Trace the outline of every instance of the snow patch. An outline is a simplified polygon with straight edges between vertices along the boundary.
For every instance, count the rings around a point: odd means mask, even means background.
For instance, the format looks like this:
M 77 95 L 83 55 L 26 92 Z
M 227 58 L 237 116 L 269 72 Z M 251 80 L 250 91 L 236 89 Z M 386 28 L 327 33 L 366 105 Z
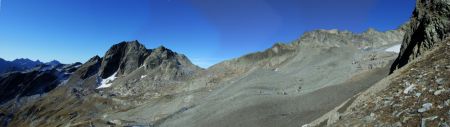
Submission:
M 391 47 L 386 49 L 385 51 L 388 52 L 392 52 L 399 53 L 400 52 L 401 44 L 396 44 L 398 45 L 395 45 Z
M 102 78 L 101 83 L 100 86 L 96 89 L 107 88 L 111 86 L 113 81 L 117 78 L 116 76 L 117 72 L 114 73 L 114 74 L 109 77 L 105 79 L 103 79 Z
M 141 78 L 142 79 L 148 76 L 146 75 L 142 75 Z

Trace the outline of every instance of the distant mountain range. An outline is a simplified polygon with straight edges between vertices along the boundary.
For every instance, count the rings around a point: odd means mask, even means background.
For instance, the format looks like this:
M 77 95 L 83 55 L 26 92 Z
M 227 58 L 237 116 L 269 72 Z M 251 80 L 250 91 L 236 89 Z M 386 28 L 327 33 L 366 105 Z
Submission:
M 20 98 L 26 96 L 41 95 L 46 93 L 55 88 L 60 84 L 64 83 L 68 79 L 70 75 L 80 67 L 81 63 L 67 64 L 62 64 L 57 61 L 51 61 L 53 62 L 44 63 L 23 71 L 13 71 L 6 73 L 0 75 L 0 92 L 0 105 L 6 101 L 16 98 Z
M 17 71 L 21 71 L 25 70 L 30 69 L 39 65 L 44 64 L 44 63 L 38 60 L 34 61 L 33 61 L 29 59 L 22 58 L 13 60 L 14 61 L 8 61 L 1 58 L 0 59 L 0 74 L 8 72 Z
M 8 61 L 1 58 L 0 59 L 0 74 L 17 71 L 23 71 L 45 64 L 54 66 L 57 65 L 61 64 L 59 61 L 55 60 L 45 63 L 38 60 L 34 61 L 27 58 L 22 58 L 16 59 L 12 61 Z

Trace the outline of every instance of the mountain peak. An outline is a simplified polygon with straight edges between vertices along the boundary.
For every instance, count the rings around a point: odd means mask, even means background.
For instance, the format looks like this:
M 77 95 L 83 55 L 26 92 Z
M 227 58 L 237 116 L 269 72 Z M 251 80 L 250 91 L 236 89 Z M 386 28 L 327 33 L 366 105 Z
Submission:
M 148 55 L 149 53 L 145 46 L 138 42 L 139 41 L 133 40 L 135 41 L 124 41 L 120 43 L 113 45 L 106 53 L 102 60 L 101 73 L 101 78 L 105 78 L 110 76 L 118 71 L 120 71 L 118 75 L 130 73 L 131 71 L 140 66 Z
M 171 50 L 167 48 L 162 45 L 156 48 L 151 50 L 151 55 L 163 55 L 163 57 L 167 58 L 171 57 L 178 54 L 176 54 L 176 53 Z
M 156 48 L 154 49 L 157 50 L 168 50 L 168 48 L 164 47 L 166 46 L 161 45 Z
M 139 47 L 146 47 L 137 40 L 133 40 L 133 41 L 124 42 L 126 43 L 130 46 Z
M 121 49 L 146 49 L 144 45 L 140 43 L 136 40 L 132 41 L 123 41 L 117 44 L 115 44 L 106 52 L 114 53 L 114 51 L 117 51 Z
M 95 55 L 95 56 L 89 59 L 88 62 L 97 61 L 97 60 L 101 60 L 101 57 L 97 55 Z
M 51 65 L 60 65 L 61 63 L 60 62 L 56 60 L 52 60 L 52 61 L 46 63 L 46 64 Z
M 33 61 L 27 58 L 18 58 L 12 61 L 13 62 L 31 62 Z

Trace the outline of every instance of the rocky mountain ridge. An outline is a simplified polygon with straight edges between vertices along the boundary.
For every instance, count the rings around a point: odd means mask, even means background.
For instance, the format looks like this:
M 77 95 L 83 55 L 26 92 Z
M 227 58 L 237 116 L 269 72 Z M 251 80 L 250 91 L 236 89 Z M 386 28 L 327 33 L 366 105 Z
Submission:
M 366 31 L 362 33 L 358 34 L 353 33 L 349 31 L 341 31 L 336 29 L 328 30 L 318 30 L 307 32 L 296 42 L 303 43 L 302 46 L 311 46 L 315 47 L 320 46 L 335 47 L 347 45 L 353 45 L 361 48 L 370 47 L 377 47 L 390 44 L 394 42 L 400 42 L 403 40 L 404 30 L 408 23 L 404 24 L 395 30 L 391 30 L 383 32 L 380 32 L 372 28 L 370 28 Z
M 264 51 L 248 54 L 241 57 L 225 61 L 208 68 L 205 73 L 187 87 L 196 93 L 184 92 L 178 93 L 185 96 L 175 96 L 170 102 L 158 103 L 162 105 L 172 105 L 167 107 L 144 105 L 130 111 L 113 114 L 108 119 L 112 120 L 117 119 L 128 121 L 143 118 L 157 120 L 137 120 L 141 123 L 150 123 L 157 126 L 278 126 L 292 126 L 299 125 L 317 116 L 323 109 L 319 110 L 311 107 L 331 108 L 348 96 L 353 96 L 356 91 L 363 90 L 372 84 L 387 75 L 386 67 L 390 65 L 390 61 L 395 59 L 396 54 L 392 52 L 386 52 L 385 49 L 401 42 L 402 32 L 401 29 L 390 32 L 376 32 L 384 36 L 366 36 L 349 32 L 334 30 L 319 30 L 306 33 L 299 39 L 287 44 L 279 43 Z M 344 93 L 335 98 L 327 97 L 332 95 L 331 89 Z M 135 112 L 134 117 L 128 118 L 122 117 L 130 115 Z M 385 44 L 374 37 L 386 40 Z M 314 103 L 309 97 L 318 98 Z M 314 91 L 329 91 L 319 94 Z M 373 43 L 364 48 L 359 46 Z M 370 79 L 361 78 L 366 76 L 372 77 Z M 298 118 L 291 121 L 287 118 Z M 356 87 L 352 89 L 345 89 L 348 87 Z M 231 105 L 225 107 L 219 104 Z M 375 32 L 370 30 L 366 34 Z M 367 40 L 365 41 L 353 41 L 355 40 Z M 351 82 L 356 86 L 350 86 Z M 238 124 L 231 121 L 239 121 Z M 187 102 L 183 100 L 189 98 Z M 325 105 L 315 105 L 320 103 Z M 141 113 L 138 111 L 146 111 Z
M 0 58 L 0 74 L 6 73 L 9 72 L 18 71 L 22 71 L 30 69 L 42 64 L 45 64 L 38 60 L 34 61 L 33 61 L 29 59 L 22 58 L 13 60 L 14 61 L 7 61 L 3 59 Z
M 17 101 L 23 97 L 26 97 L 36 95 L 44 94 L 50 91 L 55 88 L 59 85 L 64 84 L 69 77 L 82 63 L 75 63 L 73 64 L 66 64 L 68 65 L 60 64 L 57 65 L 53 64 L 52 65 L 42 64 L 34 68 L 25 71 L 17 72 L 19 71 L 7 73 L 0 76 L 0 88 L 1 93 L 0 98 L 2 104 L 16 98 Z

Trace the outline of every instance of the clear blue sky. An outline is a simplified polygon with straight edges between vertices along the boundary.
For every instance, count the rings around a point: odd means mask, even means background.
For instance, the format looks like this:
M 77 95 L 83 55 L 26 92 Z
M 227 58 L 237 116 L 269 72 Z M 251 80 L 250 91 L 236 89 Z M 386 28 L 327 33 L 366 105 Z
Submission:
M 9 60 L 17 58 L 29 58 L 36 60 L 49 61 L 55 59 L 67 63 L 80 61 L 84 62 L 94 55 L 102 56 L 110 46 L 121 41 L 138 40 L 148 48 L 154 48 L 163 45 L 177 52 L 187 55 L 193 63 L 203 67 L 207 67 L 220 61 L 241 56 L 245 54 L 270 48 L 276 42 L 289 42 L 298 38 L 305 32 L 316 29 L 335 29 L 348 30 L 359 33 L 371 28 L 382 31 L 394 29 L 408 20 L 414 8 L 415 0 L 0 0 L 0 57 Z

